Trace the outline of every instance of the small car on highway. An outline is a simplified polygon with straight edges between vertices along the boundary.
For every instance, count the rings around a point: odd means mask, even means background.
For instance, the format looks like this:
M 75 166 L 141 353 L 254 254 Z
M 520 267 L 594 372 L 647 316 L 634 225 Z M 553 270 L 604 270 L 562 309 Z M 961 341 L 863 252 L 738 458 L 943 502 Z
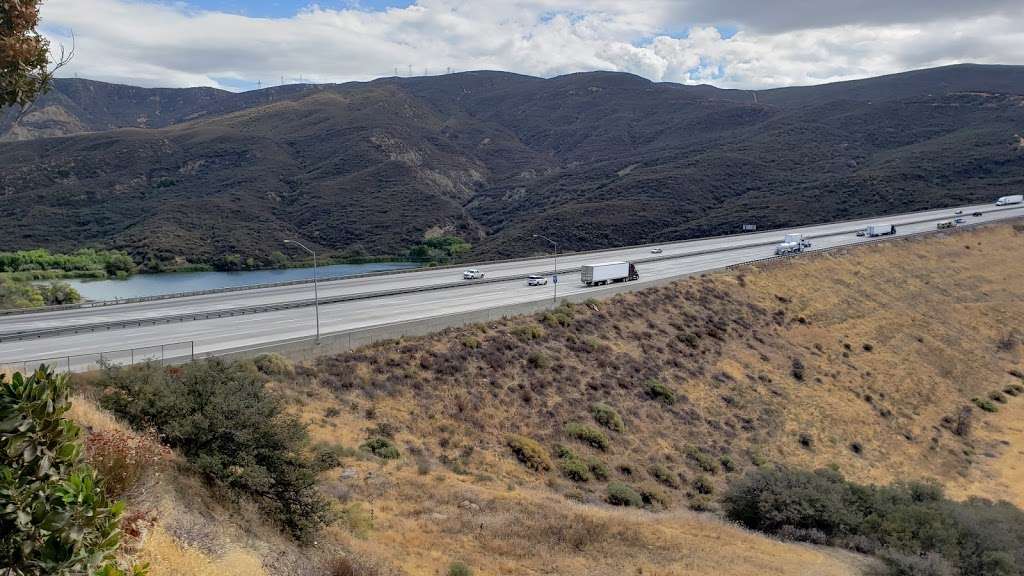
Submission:
M 653 254 L 660 254 L 664 251 L 660 248 L 655 248 L 650 251 Z
M 975 217 L 979 217 L 983 215 L 983 212 L 979 212 L 981 211 L 972 213 L 972 216 Z
M 463 274 L 463 279 L 467 280 L 480 279 L 484 279 L 484 273 L 477 269 L 466 269 Z
M 959 215 L 963 214 L 963 210 L 958 210 L 953 214 L 958 215 Z
M 962 224 L 966 222 L 966 219 L 961 217 L 960 218 L 956 218 L 954 221 L 955 224 Z
M 529 275 L 527 281 L 528 286 L 538 286 L 545 285 L 549 282 L 546 277 L 538 275 Z
M 865 236 L 866 235 L 866 231 L 865 229 L 861 229 L 856 232 L 856 236 L 861 237 Z

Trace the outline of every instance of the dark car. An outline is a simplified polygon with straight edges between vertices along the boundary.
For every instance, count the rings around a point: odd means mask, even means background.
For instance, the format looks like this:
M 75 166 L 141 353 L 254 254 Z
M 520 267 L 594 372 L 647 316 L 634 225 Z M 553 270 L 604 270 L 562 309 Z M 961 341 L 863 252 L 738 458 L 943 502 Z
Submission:
M 983 212 L 975 212 L 971 214 L 973 215 L 971 216 L 975 217 L 979 217 L 983 215 Z

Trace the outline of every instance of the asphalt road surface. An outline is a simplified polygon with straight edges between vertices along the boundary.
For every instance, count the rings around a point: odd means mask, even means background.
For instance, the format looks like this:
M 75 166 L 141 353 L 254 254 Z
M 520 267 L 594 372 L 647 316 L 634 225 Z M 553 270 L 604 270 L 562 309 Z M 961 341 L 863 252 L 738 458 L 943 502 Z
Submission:
M 428 269 L 396 274 L 346 279 L 319 284 L 320 299 L 458 283 L 457 286 L 352 300 L 320 306 L 320 325 L 322 334 L 551 298 L 553 285 L 529 287 L 521 276 L 528 274 L 551 274 L 553 263 L 551 256 L 535 259 L 476 265 L 490 279 L 510 278 L 504 281 L 483 283 L 461 280 L 462 269 Z M 649 246 L 558 256 L 559 270 L 579 268 L 582 264 L 621 260 L 635 261 L 656 257 L 660 260 L 636 264 L 643 283 L 718 268 L 771 256 L 785 232 L 803 232 L 813 243 L 811 251 L 870 240 L 854 233 L 871 223 L 895 223 L 898 236 L 935 230 L 937 220 L 950 219 L 958 208 L 970 224 L 1024 216 L 1024 205 L 997 208 L 988 204 L 805 227 L 657 245 L 663 253 L 655 255 Z M 309 336 L 314 334 L 314 307 L 307 306 L 259 313 L 162 324 L 123 327 L 106 330 L 0 342 L 0 363 L 92 353 L 100 351 L 165 345 L 192 340 L 192 345 L 167 346 L 166 356 L 213 352 Z M 54 311 L 0 317 L 0 334 L 136 319 L 154 318 L 312 299 L 312 284 L 300 284 L 91 308 Z M 582 285 L 578 272 L 560 274 L 559 296 L 601 290 Z M 985 212 L 980 218 L 970 216 L 975 211 Z

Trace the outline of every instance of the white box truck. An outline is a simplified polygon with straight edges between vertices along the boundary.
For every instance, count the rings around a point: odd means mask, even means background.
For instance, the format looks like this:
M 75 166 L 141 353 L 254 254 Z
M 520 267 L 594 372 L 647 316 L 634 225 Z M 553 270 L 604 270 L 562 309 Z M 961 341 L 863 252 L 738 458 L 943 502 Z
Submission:
M 1011 195 L 1000 197 L 996 202 L 996 206 L 1001 206 L 1017 204 L 1024 203 L 1024 195 Z
M 803 248 L 808 248 L 812 245 L 809 241 L 805 240 L 802 233 L 790 233 L 785 235 L 782 244 L 797 243 Z
M 639 276 L 634 264 L 627 262 L 609 262 L 603 263 L 582 265 L 581 271 L 581 281 L 588 286 L 606 284 L 610 282 L 617 282 L 637 280 Z
M 889 235 L 893 235 L 897 232 L 895 226 L 890 224 L 872 224 L 867 227 L 866 231 L 866 235 L 870 237 L 875 237 Z
M 776 255 L 783 255 L 803 252 L 804 246 L 799 242 L 784 242 L 777 245 L 775 252 Z

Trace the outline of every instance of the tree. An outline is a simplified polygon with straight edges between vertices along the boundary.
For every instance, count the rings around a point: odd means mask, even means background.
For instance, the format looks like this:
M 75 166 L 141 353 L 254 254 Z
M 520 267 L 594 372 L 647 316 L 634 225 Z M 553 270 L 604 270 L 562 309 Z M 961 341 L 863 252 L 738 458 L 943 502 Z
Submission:
M 25 107 L 39 94 L 46 91 L 50 80 L 56 68 L 50 71 L 48 53 L 50 43 L 36 31 L 39 18 L 39 0 L 0 0 L 0 108 L 16 104 Z M 63 53 L 57 67 L 67 62 Z
M 122 574 L 114 560 L 120 541 L 120 519 L 124 504 L 108 502 L 96 471 L 84 463 L 78 427 L 63 416 L 71 406 L 67 378 L 42 367 L 26 377 L 16 372 L 9 383 L 4 375 L 0 375 L 0 568 L 0 574 L 26 576 L 96 574 L 111 576 Z M 142 574 L 145 568 L 133 570 L 135 574 Z

